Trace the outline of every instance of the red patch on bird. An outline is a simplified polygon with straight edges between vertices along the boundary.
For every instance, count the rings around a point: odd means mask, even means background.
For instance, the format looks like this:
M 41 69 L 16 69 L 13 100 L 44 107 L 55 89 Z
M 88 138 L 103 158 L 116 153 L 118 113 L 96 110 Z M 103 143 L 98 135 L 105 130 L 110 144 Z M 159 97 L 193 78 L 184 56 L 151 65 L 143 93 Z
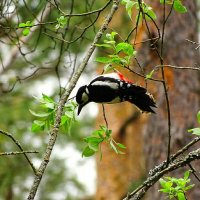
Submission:
M 124 77 L 120 72 L 117 72 L 118 76 L 119 76 L 120 80 L 130 83 L 134 83 L 133 82 Z

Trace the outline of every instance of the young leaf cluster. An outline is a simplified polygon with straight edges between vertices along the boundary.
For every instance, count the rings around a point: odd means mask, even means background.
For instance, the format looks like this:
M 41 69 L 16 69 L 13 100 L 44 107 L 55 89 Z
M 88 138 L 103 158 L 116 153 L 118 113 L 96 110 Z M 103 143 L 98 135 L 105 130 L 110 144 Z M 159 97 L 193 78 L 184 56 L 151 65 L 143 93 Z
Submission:
M 160 0 L 160 3 L 164 4 L 165 3 L 169 5 L 173 5 L 173 8 L 176 12 L 181 13 L 186 13 L 187 12 L 187 8 L 182 4 L 182 0 Z
M 153 19 L 154 20 L 157 18 L 155 13 L 152 9 L 152 7 L 147 4 L 143 1 L 139 2 L 138 0 L 123 0 L 120 2 L 124 5 L 125 5 L 126 10 L 130 18 L 132 19 L 132 13 L 133 7 L 135 7 L 137 11 L 138 9 L 138 14 L 136 16 L 136 21 L 139 20 L 141 20 L 145 15 L 145 19 L 149 20 Z
M 200 136 L 200 127 L 196 127 L 198 128 L 193 128 L 188 130 L 188 132 L 190 132 L 195 135 Z M 198 111 L 197 116 L 197 121 L 200 126 L 200 111 Z
M 35 117 L 37 118 L 37 119 L 33 121 L 31 129 L 34 132 L 38 132 L 46 130 L 44 129 L 49 130 L 53 125 L 55 120 L 55 116 L 56 112 L 57 104 L 52 98 L 44 94 L 43 94 L 41 99 L 38 99 L 39 103 L 40 103 L 39 107 L 39 111 L 36 112 L 30 109 L 31 114 Z M 69 133 L 71 126 L 75 120 L 75 110 L 77 106 L 75 102 L 72 101 L 65 105 L 64 109 L 64 113 L 61 118 L 61 122 L 60 126 L 63 130 L 68 132 Z
M 169 199 L 173 199 L 174 198 L 180 200 L 186 200 L 185 193 L 193 187 L 194 187 L 194 184 L 190 184 L 189 186 L 190 181 L 189 177 L 190 173 L 190 171 L 186 171 L 184 174 L 184 178 L 183 178 L 165 177 L 165 180 L 161 178 L 159 181 L 162 188 L 158 191 L 168 194 Z
M 111 135 L 112 131 L 107 129 L 105 126 L 100 126 L 100 129 L 96 130 L 89 136 L 85 138 L 84 139 L 84 140 L 87 144 L 83 151 L 82 156 L 88 157 L 93 155 L 99 151 L 101 156 L 102 156 L 101 150 L 101 146 L 102 142 L 106 142 L 109 143 L 110 147 L 118 154 L 122 154 L 125 153 L 121 151 L 120 148 L 124 149 L 126 148 L 123 144 L 119 143 L 118 143 L 113 139 Z
M 21 23 L 17 26 L 20 28 L 23 28 L 22 34 L 25 36 L 28 36 L 30 32 L 30 29 L 33 25 L 33 23 L 29 21 L 26 21 L 26 23 Z
M 109 55 L 107 56 L 109 57 L 97 57 L 96 60 L 98 62 L 106 64 L 105 68 L 104 66 L 104 71 L 108 71 L 115 68 L 115 65 L 124 67 L 129 65 L 131 61 L 131 58 L 135 56 L 136 54 L 136 52 L 133 46 L 130 44 L 126 42 L 122 42 L 118 43 L 116 42 L 115 37 L 117 34 L 116 32 L 106 33 L 106 39 L 105 39 L 103 44 L 96 44 L 96 46 L 100 47 L 104 47 L 111 50 L 113 53 Z M 123 55 L 120 55 L 121 54 Z
M 56 23 L 55 28 L 56 30 L 60 28 L 64 28 L 64 26 L 65 26 L 67 22 L 67 18 L 64 16 L 59 16 L 61 17 L 57 18 L 57 25 Z

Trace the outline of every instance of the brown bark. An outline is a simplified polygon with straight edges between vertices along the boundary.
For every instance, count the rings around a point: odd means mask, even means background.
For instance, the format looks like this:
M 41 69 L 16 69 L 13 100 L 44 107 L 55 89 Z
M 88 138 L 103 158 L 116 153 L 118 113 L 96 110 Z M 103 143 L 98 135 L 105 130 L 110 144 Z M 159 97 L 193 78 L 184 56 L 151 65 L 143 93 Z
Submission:
M 171 116 L 171 134 L 172 138 L 171 143 L 171 153 L 173 153 L 190 141 L 191 137 L 187 130 L 192 127 L 195 127 L 196 115 L 199 109 L 200 104 L 199 85 L 199 72 L 200 71 L 167 69 L 166 67 L 165 71 L 165 75 L 167 82 Z M 197 6 L 195 1 L 184 1 L 184 3 L 188 9 L 187 14 L 178 14 L 173 12 L 166 24 L 165 30 L 164 51 L 164 63 L 177 66 L 186 66 L 191 67 L 198 62 L 199 52 L 195 50 L 193 45 L 185 40 L 188 39 L 197 41 L 198 36 L 196 10 Z M 163 85 L 159 83 L 160 84 L 156 84 L 157 96 L 157 115 L 152 115 L 146 127 L 145 134 L 145 143 L 146 161 L 146 166 L 148 170 L 159 163 L 166 158 L 167 154 L 168 140 L 168 120 L 166 104 L 166 100 L 164 92 Z M 159 58 L 156 54 L 155 51 L 149 50 L 148 55 L 143 57 L 150 58 L 150 60 L 146 61 L 152 67 L 159 64 Z M 157 0 L 154 5 L 156 9 L 158 18 L 158 26 L 162 26 L 163 9 Z M 158 184 L 152 188 L 148 194 L 148 199 L 161 199 L 161 195 L 158 191 Z M 197 187 L 192 193 L 190 199 L 199 199 L 199 192 Z M 183 172 L 185 169 L 174 172 L 172 175 L 178 176 L 183 176 Z M 151 34 L 156 35 L 156 29 L 151 26 Z M 166 12 L 169 13 L 169 5 Z
M 106 106 L 106 117 L 108 121 L 110 130 L 112 129 L 114 137 L 117 141 L 126 145 L 127 149 L 125 155 L 117 155 L 109 148 L 108 144 L 103 144 L 102 147 L 103 158 L 100 162 L 97 157 L 97 189 L 96 200 L 119 200 L 126 194 L 131 184 L 135 184 L 142 179 L 144 173 L 144 169 L 148 170 L 166 159 L 167 153 L 168 129 L 166 102 L 162 83 L 148 81 L 148 88 L 154 95 L 156 92 L 157 110 L 157 115 L 137 114 L 138 110 L 132 105 L 127 103 Z M 170 69 L 166 67 L 164 71 L 167 84 L 167 91 L 169 96 L 172 126 L 171 124 L 172 140 L 171 153 L 175 152 L 190 140 L 191 136 L 186 130 L 195 126 L 196 114 L 199 109 L 199 71 Z M 198 51 L 195 50 L 193 45 L 185 40 L 186 38 L 197 42 L 197 22 L 195 1 L 183 1 L 188 9 L 188 13 L 184 14 L 175 13 L 173 12 L 166 24 L 165 30 L 164 51 L 164 63 L 179 66 L 186 66 L 191 67 L 198 62 Z M 156 65 L 160 65 L 160 58 L 152 48 L 150 43 L 141 43 L 134 46 L 139 50 L 138 59 L 141 66 L 148 71 L 152 70 Z M 158 18 L 156 21 L 161 31 L 163 22 L 163 11 L 159 1 L 149 1 L 149 5 L 153 6 Z M 144 22 L 138 29 L 136 43 L 149 38 L 149 34 Z M 147 199 L 162 199 L 158 190 L 158 184 L 148 192 Z M 126 71 L 121 72 L 133 80 L 144 85 L 144 80 L 134 76 Z M 157 31 L 154 25 L 149 23 L 149 28 L 152 37 L 157 37 Z M 103 124 L 104 122 L 102 111 L 100 111 L 97 122 L 97 124 Z M 198 199 L 198 188 L 192 194 L 191 199 Z M 160 71 L 156 71 L 157 78 L 161 78 Z M 165 13 L 169 12 L 170 7 L 168 6 Z M 159 50 L 161 43 L 156 43 Z M 124 132 L 122 127 L 126 127 Z M 133 38 L 132 43 L 136 40 Z M 146 161 L 144 164 L 144 156 Z

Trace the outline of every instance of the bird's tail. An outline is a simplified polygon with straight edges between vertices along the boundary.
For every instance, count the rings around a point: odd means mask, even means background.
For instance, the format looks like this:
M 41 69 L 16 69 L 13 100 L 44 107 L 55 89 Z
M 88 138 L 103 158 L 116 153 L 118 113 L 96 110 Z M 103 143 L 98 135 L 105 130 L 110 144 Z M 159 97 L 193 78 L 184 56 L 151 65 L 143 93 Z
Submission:
M 139 86 L 135 86 L 134 91 L 135 92 L 131 94 L 134 95 L 128 100 L 129 102 L 134 104 L 143 112 L 148 112 L 155 113 L 155 112 L 152 108 L 152 107 L 157 108 L 156 103 L 153 97 L 150 93 L 147 92 L 145 88 Z

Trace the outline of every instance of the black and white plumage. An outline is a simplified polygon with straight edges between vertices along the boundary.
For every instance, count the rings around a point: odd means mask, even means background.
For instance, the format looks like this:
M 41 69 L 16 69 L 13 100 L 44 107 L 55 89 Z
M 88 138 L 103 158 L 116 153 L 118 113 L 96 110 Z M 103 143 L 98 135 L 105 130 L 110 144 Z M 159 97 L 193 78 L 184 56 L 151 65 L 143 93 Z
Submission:
M 119 103 L 125 101 L 127 101 L 135 105 L 143 112 L 148 112 L 155 113 L 153 109 L 150 107 L 156 107 L 156 104 L 154 100 L 152 94 L 148 93 L 146 89 L 140 86 L 138 86 L 127 80 L 122 74 L 118 72 L 117 73 L 113 72 L 115 73 L 104 74 L 99 76 L 94 79 L 87 85 L 80 87 L 78 91 L 76 96 L 76 100 L 79 106 L 78 107 L 78 114 L 79 114 L 84 106 L 90 102 L 94 102 L 103 104 L 105 103 L 110 104 Z

